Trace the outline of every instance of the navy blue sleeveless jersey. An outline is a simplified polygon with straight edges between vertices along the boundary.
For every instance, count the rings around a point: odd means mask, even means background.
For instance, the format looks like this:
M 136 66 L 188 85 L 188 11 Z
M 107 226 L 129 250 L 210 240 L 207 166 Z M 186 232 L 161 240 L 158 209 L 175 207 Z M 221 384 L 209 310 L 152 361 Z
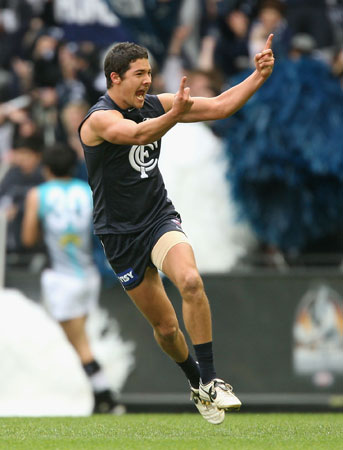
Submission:
M 105 141 L 95 146 L 87 146 L 81 141 L 84 151 L 89 183 L 93 194 L 94 216 L 94 229 L 96 234 L 122 234 L 138 232 L 150 226 L 153 222 L 171 214 L 176 214 L 174 207 L 168 197 L 161 174 L 158 167 L 158 159 L 160 154 L 161 140 L 143 146 L 137 145 L 118 145 Z M 138 123 L 161 115 L 165 112 L 157 96 L 151 95 L 146 96 L 143 108 L 139 109 L 131 108 L 123 111 L 106 92 L 88 112 L 80 126 L 79 131 L 86 119 L 94 112 L 100 110 L 118 110 L 126 118 Z

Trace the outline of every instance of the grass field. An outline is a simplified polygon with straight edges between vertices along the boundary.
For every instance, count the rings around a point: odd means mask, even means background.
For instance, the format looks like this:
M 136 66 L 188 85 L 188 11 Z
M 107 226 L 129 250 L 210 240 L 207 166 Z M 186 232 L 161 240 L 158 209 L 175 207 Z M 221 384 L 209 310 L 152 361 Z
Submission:
M 138 449 L 189 450 L 274 449 L 326 449 L 343 450 L 343 413 L 305 414 L 294 413 L 290 414 L 240 414 L 227 414 L 223 425 L 214 426 L 207 423 L 198 414 L 129 414 L 122 416 L 96 416 L 81 418 L 0 418 L 0 450 L 30 450 L 59 450 L 78 449 L 82 450 L 123 449 L 133 450 Z

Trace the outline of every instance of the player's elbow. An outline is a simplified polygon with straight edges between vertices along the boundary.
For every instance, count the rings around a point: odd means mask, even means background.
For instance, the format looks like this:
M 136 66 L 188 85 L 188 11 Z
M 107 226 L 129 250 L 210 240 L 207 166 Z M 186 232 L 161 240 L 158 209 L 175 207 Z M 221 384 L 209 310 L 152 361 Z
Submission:
M 229 117 L 235 113 L 239 108 L 239 107 L 236 102 L 236 100 L 231 94 L 230 98 L 225 98 L 222 94 L 213 99 L 215 100 L 213 104 L 213 115 L 215 116 L 215 120 L 221 120 Z

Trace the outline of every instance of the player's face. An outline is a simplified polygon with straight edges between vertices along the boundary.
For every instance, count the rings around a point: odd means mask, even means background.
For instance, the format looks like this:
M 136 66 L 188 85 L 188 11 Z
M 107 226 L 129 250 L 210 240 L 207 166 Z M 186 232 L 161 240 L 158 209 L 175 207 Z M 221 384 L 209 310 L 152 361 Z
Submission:
M 133 107 L 138 108 L 143 108 L 145 97 L 151 85 L 151 68 L 148 59 L 138 59 L 130 64 L 130 67 L 121 79 L 120 86 L 120 93 L 123 104 L 125 104 L 127 108 Z

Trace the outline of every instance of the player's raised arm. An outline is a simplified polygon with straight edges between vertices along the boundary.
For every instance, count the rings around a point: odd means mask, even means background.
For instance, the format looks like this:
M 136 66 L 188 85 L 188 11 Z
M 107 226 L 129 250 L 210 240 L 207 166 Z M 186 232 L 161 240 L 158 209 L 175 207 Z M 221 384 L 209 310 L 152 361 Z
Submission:
M 226 91 L 216 97 L 210 98 L 192 97 L 193 104 L 190 109 L 182 114 L 181 122 L 192 122 L 222 119 L 228 117 L 233 114 L 243 106 L 249 99 L 263 84 L 271 74 L 274 66 L 274 59 L 271 47 L 272 44 L 273 34 L 270 34 L 262 51 L 255 56 L 255 64 L 256 70 L 242 82 Z M 158 96 L 159 97 L 165 109 L 170 108 L 171 100 L 167 94 Z

